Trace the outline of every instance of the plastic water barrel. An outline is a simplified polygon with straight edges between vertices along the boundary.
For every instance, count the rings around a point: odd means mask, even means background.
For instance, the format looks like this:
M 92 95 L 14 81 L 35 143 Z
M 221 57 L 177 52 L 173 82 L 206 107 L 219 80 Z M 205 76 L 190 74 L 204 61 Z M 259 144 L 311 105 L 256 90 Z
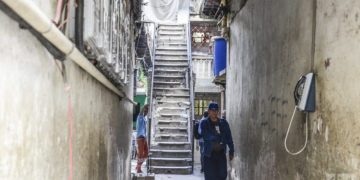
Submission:
M 225 69 L 226 69 L 226 52 L 227 44 L 225 39 L 221 37 L 217 37 L 219 38 L 214 38 L 214 56 L 213 54 L 214 60 L 214 76 L 217 77 L 219 76 L 221 71 Z

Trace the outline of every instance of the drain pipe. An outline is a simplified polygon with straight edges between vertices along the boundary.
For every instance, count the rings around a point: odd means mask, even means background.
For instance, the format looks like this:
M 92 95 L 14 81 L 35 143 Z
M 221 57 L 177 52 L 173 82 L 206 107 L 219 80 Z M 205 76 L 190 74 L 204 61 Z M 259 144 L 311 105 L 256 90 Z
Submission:
M 32 1 L 24 0 L 1 0 L 27 23 L 30 25 L 37 31 L 47 40 L 53 45 L 66 55 L 66 57 L 70 59 L 82 68 L 102 84 L 110 90 L 122 98 L 124 98 L 130 102 L 136 104 L 131 99 L 127 97 L 125 93 L 116 88 L 102 73 L 93 66 L 89 61 L 75 46 L 75 44 L 70 41 L 52 22 Z

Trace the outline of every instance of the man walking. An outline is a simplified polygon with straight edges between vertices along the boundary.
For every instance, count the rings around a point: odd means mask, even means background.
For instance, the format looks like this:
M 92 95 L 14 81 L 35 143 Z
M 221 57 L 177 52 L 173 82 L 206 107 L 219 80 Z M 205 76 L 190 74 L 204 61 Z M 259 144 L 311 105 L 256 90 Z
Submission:
M 227 169 L 226 150 L 228 145 L 229 151 L 229 160 L 231 161 L 234 156 L 234 147 L 230 128 L 228 122 L 224 119 L 220 119 L 218 116 L 219 108 L 217 103 L 213 102 L 209 104 L 208 111 L 208 118 L 203 121 L 200 125 L 201 129 L 201 134 L 204 140 L 204 166 L 205 180 L 226 180 L 227 174 Z
M 138 173 L 142 173 L 141 168 L 142 165 L 148 156 L 148 147 L 146 137 L 146 132 L 147 122 L 146 118 L 145 118 L 148 113 L 149 105 L 147 104 L 146 103 L 137 118 L 137 127 L 136 125 L 137 131 L 136 139 L 138 148 L 137 155 L 138 159 L 137 161 L 136 172 Z

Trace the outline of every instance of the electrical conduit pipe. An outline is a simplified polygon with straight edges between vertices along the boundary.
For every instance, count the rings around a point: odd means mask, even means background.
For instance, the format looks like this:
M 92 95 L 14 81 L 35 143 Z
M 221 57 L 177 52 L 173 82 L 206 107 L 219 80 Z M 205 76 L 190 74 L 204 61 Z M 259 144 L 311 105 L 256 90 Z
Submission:
M 26 0 L 1 0 L 6 4 L 37 31 L 42 34 L 45 38 L 61 51 L 70 59 L 73 61 L 106 87 L 119 96 L 126 99 L 135 105 L 135 103 L 125 95 L 125 93 L 116 88 L 101 72 L 97 70 L 95 66 L 89 62 L 87 58 L 75 47 L 75 44 L 70 41 L 52 22 L 32 1 Z

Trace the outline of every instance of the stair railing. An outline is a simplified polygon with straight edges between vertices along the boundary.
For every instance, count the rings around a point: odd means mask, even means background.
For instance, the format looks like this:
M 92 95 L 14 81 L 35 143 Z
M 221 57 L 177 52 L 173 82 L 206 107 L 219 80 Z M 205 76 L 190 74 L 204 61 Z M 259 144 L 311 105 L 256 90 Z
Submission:
M 156 52 L 157 42 L 156 44 L 157 38 L 157 31 L 158 27 L 157 23 L 154 23 L 153 26 L 154 26 L 152 44 L 152 51 L 149 52 L 153 53 L 151 55 L 152 63 L 151 74 L 150 99 L 149 97 L 150 104 L 149 111 L 150 109 L 150 114 L 148 132 L 148 143 L 149 155 L 147 161 L 147 169 L 148 173 L 151 173 L 151 152 L 151 141 L 152 141 L 151 137 L 153 133 L 154 131 L 155 133 L 155 129 L 154 127 L 155 123 L 153 123 L 154 109 L 153 93 L 154 83 L 154 78 L 155 64 Z
M 194 147 L 193 128 L 193 124 L 195 120 L 194 117 L 195 117 L 194 112 L 194 88 L 192 68 L 192 53 L 191 46 L 192 42 L 191 29 L 190 21 L 189 21 L 186 26 L 187 34 L 187 53 L 189 66 L 188 67 L 188 73 L 189 81 L 188 81 L 190 89 L 190 114 L 188 122 L 188 142 L 191 143 L 192 151 L 192 173 L 194 169 Z

